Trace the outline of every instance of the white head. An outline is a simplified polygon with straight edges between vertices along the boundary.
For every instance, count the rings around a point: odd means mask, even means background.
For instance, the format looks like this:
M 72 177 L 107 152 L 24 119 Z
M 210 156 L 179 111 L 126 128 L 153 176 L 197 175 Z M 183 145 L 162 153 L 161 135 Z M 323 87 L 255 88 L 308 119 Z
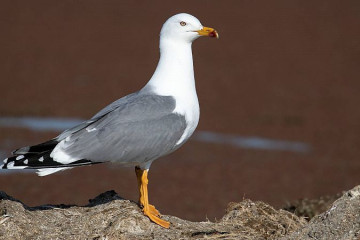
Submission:
M 165 40 L 184 41 L 190 43 L 196 39 L 201 36 L 218 37 L 218 33 L 213 28 L 203 27 L 199 20 L 195 17 L 189 14 L 184 13 L 180 13 L 173 16 L 168 19 L 164 24 L 161 30 L 160 37 L 163 40 L 167 39 Z

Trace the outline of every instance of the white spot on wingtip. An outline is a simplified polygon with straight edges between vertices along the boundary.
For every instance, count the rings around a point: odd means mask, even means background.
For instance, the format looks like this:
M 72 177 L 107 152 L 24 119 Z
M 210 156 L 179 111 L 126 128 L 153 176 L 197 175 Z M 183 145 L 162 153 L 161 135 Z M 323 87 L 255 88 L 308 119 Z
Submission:
M 7 169 L 23 169 L 27 167 L 25 166 L 14 166 L 14 162 L 9 162 L 7 165 Z
M 39 161 L 42 162 L 44 161 L 44 157 L 43 156 L 39 158 Z
M 28 164 L 28 159 L 25 159 L 23 163 L 26 164 Z
M 8 160 L 8 158 L 7 158 L 2 161 L 6 164 Z
M 16 160 L 19 160 L 24 158 L 24 155 L 20 155 L 16 157 Z

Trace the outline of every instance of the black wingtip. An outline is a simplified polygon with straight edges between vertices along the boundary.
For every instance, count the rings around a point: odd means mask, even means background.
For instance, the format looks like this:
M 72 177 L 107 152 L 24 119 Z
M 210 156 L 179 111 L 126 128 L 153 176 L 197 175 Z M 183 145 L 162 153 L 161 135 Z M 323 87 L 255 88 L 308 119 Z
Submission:
M 52 139 L 50 140 L 37 145 L 23 147 L 16 150 L 11 153 L 15 156 L 17 155 L 32 154 L 38 154 L 46 152 L 52 150 L 58 143 L 59 142 L 55 139 Z

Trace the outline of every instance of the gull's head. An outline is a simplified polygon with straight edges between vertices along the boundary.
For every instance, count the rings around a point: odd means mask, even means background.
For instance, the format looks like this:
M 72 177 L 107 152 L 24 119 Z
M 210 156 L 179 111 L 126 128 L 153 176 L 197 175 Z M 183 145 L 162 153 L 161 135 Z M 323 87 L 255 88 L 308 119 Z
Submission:
M 215 37 L 218 38 L 219 36 L 216 30 L 208 27 L 204 27 L 197 18 L 189 14 L 184 13 L 180 13 L 173 16 L 168 19 L 164 24 L 161 30 L 160 35 L 161 39 L 171 39 L 171 40 L 188 42 L 190 43 L 196 39 L 201 36 Z

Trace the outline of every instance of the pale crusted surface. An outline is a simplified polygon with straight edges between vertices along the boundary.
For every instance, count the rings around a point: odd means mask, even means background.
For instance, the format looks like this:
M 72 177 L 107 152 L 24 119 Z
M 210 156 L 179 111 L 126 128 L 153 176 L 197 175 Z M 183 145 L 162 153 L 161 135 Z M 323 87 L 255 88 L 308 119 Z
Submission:
M 321 214 L 312 218 L 308 224 L 300 230 L 296 231 L 288 236 L 283 238 L 283 240 L 304 240 L 308 239 L 339 240 L 356 240 L 360 239 L 360 185 L 346 192 L 343 196 L 334 202 L 328 210 Z
M 0 239 L 7 239 L 200 239 L 204 238 L 209 239 L 275 239 L 304 225 L 305 221 L 288 212 L 281 210 L 276 210 L 262 202 L 252 202 L 248 200 L 238 203 L 231 203 L 225 216 L 218 223 L 208 222 L 192 222 L 169 216 L 162 217 L 172 223 L 170 229 L 164 229 L 150 222 L 148 218 L 143 215 L 137 204 L 119 197 L 111 190 L 90 201 L 89 205 L 84 207 L 72 206 L 57 206 L 57 208 L 46 206 L 31 208 L 25 206 L 3 193 L 0 194 L 1 199 L 0 206 Z
M 215 223 L 209 221 L 203 222 L 191 222 L 171 216 L 163 216 L 164 219 L 171 222 L 171 229 L 164 229 L 151 222 L 144 216 L 136 203 L 121 198 L 113 191 L 106 192 L 91 200 L 87 206 L 43 206 L 31 208 L 0 191 L 0 239 L 95 239 L 99 240 L 106 239 L 211 239 L 237 239 L 246 240 L 279 239 L 287 240 L 308 239 L 344 240 L 353 239 L 359 239 L 360 233 L 360 185 L 347 192 L 340 198 L 334 202 L 328 210 L 307 222 L 302 218 L 300 218 L 285 210 L 277 210 L 262 202 L 254 202 L 247 200 L 237 203 L 230 203 L 226 212 L 222 219 Z

